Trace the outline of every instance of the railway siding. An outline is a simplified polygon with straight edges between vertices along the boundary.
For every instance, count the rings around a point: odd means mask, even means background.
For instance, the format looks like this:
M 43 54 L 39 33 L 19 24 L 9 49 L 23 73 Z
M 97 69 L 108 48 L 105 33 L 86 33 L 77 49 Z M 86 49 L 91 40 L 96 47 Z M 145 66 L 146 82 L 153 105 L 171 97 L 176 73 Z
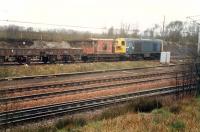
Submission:
M 9 125 L 7 124 L 12 125 L 29 121 L 33 121 L 41 119 L 48 118 L 56 116 L 60 116 L 66 114 L 71 114 L 77 112 L 84 111 L 90 109 L 95 109 L 104 106 L 116 103 L 120 103 L 128 101 L 134 98 L 146 96 L 148 96 L 163 95 L 176 93 L 177 91 L 182 92 L 180 91 L 184 89 L 180 89 L 179 87 L 172 86 L 170 87 L 158 88 L 149 90 L 145 90 L 137 92 L 112 96 L 108 96 L 96 98 L 70 102 L 59 104 L 49 105 L 45 106 L 35 107 L 27 109 L 23 109 L 19 110 L 6 112 L 0 113 L 0 126 Z M 183 90 L 192 90 L 196 88 L 193 84 L 191 88 L 186 88 Z
M 56 74 L 42 75 L 31 76 L 15 77 L 2 78 L 1 77 L 0 82 L 4 81 L 19 80 L 24 80 L 35 79 L 40 78 L 38 79 L 44 78 L 59 77 L 74 76 L 85 75 L 99 73 L 109 72 L 124 71 L 134 70 L 147 69 L 155 68 L 156 67 L 155 66 L 151 66 L 149 67 L 143 67 L 129 68 L 119 69 L 105 70 L 93 71 L 83 72 L 67 73 Z M 157 67 L 172 67 L 176 66 L 173 64 L 171 64 L 167 66 L 162 65 L 158 66 L 156 66 Z
M 70 81 L 59 83 L 55 83 L 57 82 L 50 84 L 45 85 L 41 84 L 43 85 L 30 86 L 26 87 L 8 88 L 4 88 L 0 89 L 0 93 L 5 93 L 9 94 L 7 93 L 17 92 L 21 92 L 33 90 L 37 90 L 41 89 L 62 87 L 71 86 L 78 86 L 88 84 L 92 84 L 104 82 L 108 82 L 115 81 L 124 80 L 139 79 L 149 77 L 153 77 L 165 75 L 174 75 L 179 72 L 177 71 L 175 72 L 159 72 L 150 74 L 136 75 L 122 76 L 120 77 L 104 78 L 90 79 L 78 81 Z
M 163 95 L 176 93 L 178 92 L 196 89 L 195 85 L 192 79 L 190 82 L 190 87 L 186 87 L 182 89 L 181 86 L 175 86 L 176 82 L 182 79 L 182 74 L 179 74 L 184 71 L 172 71 L 165 72 L 157 72 L 149 74 L 144 75 L 118 74 L 119 76 L 112 77 L 92 78 L 84 80 L 84 79 L 77 81 L 68 82 L 47 84 L 43 85 L 32 86 L 26 87 L 10 88 L 0 89 L 1 94 L 5 93 L 8 95 L 0 99 L 1 104 L 11 105 L 13 103 L 18 103 L 19 107 L 8 108 L 7 111 L 0 111 L 0 126 L 8 125 L 12 125 L 40 120 L 41 119 L 46 119 L 67 114 L 72 114 L 74 113 L 98 108 L 113 104 L 125 102 L 135 98 L 146 96 Z M 39 91 L 42 89 L 64 89 L 60 91 L 50 91 L 45 92 Z M 107 72 L 108 75 L 111 72 L 124 71 L 128 72 L 133 69 L 113 70 Z M 18 92 L 26 94 L 18 96 L 14 94 Z M 31 94 L 31 91 L 36 91 L 39 90 L 38 94 Z M 99 71 L 98 72 L 103 73 L 106 71 Z M 25 92 L 30 92 L 29 95 Z M 52 100 L 57 99 L 57 102 Z M 21 104 L 21 101 L 26 102 Z M 86 73 L 82 75 L 89 75 Z M 170 68 L 175 66 L 169 66 Z M 78 73 L 73 75 L 79 75 Z M 65 96 L 62 98 L 59 96 Z M 143 85 L 147 83 L 150 84 Z
M 66 95 L 80 93 L 84 92 L 99 91 L 97 90 L 111 89 L 127 85 L 137 84 L 148 83 L 158 81 L 165 79 L 166 80 L 170 80 L 174 78 L 175 78 L 175 76 L 161 77 L 163 75 L 170 75 L 170 73 L 162 73 L 158 74 L 153 74 L 137 77 L 136 75 L 136 78 L 120 78 L 121 81 L 124 81 L 122 82 L 112 84 L 108 84 L 112 81 L 117 81 L 119 78 L 116 79 L 116 78 L 108 80 L 107 79 L 103 80 L 98 80 L 100 81 L 94 80 L 93 81 L 95 82 L 87 82 L 86 84 L 104 82 L 110 82 L 106 84 L 100 84 L 92 86 L 89 85 L 89 86 L 80 87 L 83 83 L 78 83 L 79 87 L 76 88 L 73 88 L 61 91 L 50 92 L 35 94 L 28 95 L 24 95 L 12 97 L 9 96 L 8 98 L 0 98 L 0 102 L 3 103 L 13 102 L 20 101 L 30 100 L 34 99 L 49 98 L 52 96 Z M 126 79 L 137 79 L 139 78 L 143 78 L 141 81 L 141 79 L 138 81 L 128 81 L 127 83 Z M 158 76 L 159 78 L 148 79 L 144 80 L 145 78 L 150 77 L 151 75 L 151 78 L 155 76 Z M 18 89 L 17 89 L 13 91 L 12 92 L 16 93 Z M 75 85 L 69 85 L 72 86 L 77 86 L 76 82 Z M 47 88 L 47 86 L 44 86 L 44 88 Z M 52 88 L 51 84 L 49 87 Z M 172 72 L 171 74 L 176 74 Z M 180 75 L 179 78 L 181 78 Z M 65 87 L 66 85 L 64 83 Z M 59 85 L 62 86 L 64 86 L 63 85 Z M 6 89 L 9 90 L 11 89 Z M 41 86 L 40 88 L 42 88 Z

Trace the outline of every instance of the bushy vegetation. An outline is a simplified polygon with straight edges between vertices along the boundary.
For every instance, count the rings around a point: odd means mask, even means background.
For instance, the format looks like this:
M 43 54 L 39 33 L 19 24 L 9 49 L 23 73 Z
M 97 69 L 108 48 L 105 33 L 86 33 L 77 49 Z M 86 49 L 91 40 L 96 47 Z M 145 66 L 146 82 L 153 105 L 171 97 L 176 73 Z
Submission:
M 181 110 L 181 106 L 177 104 L 173 104 L 173 105 L 169 107 L 170 112 L 175 113 L 173 114 L 178 114 Z
M 134 106 L 134 111 L 139 112 L 150 112 L 154 109 L 157 108 L 161 108 L 162 106 L 161 102 L 157 100 L 149 100 L 142 99 L 138 100 L 135 102 L 131 104 Z
M 55 127 L 55 128 L 59 130 L 65 128 L 67 126 L 69 127 L 66 129 L 70 130 L 70 127 L 84 127 L 82 126 L 86 125 L 87 122 L 86 119 L 82 118 L 76 118 L 78 119 L 74 118 L 76 119 L 72 118 L 63 118 L 65 119 L 60 119 L 60 120 L 56 122 Z
M 1 26 L 0 29 L 0 39 L 1 41 L 14 40 L 36 40 L 53 41 L 65 41 L 73 39 L 83 39 L 91 37 L 89 32 L 82 32 L 70 30 L 60 29 L 55 29 L 43 31 L 41 30 L 38 31 L 34 29 L 31 27 L 27 28 L 19 26 L 14 25 L 10 25 L 8 26 Z
M 67 117 L 60 119 L 59 120 L 54 123 L 56 124 L 46 126 L 44 125 L 41 127 L 35 127 L 31 129 L 27 128 L 18 129 L 15 131 L 26 132 L 50 132 L 48 131 L 52 132 L 63 131 L 63 132 L 68 131 L 80 131 L 79 128 L 81 128 L 95 121 L 95 123 L 110 119 L 113 119 L 121 115 L 124 115 L 131 112 L 135 112 L 138 108 L 138 104 L 141 104 L 139 107 L 143 107 L 144 108 L 150 106 L 154 106 L 155 101 L 156 102 L 160 104 L 162 103 L 158 100 L 152 99 L 148 99 L 147 103 L 144 103 L 144 105 L 142 105 L 143 102 L 145 102 L 144 99 L 137 99 L 135 100 L 134 100 L 129 103 L 124 104 L 119 106 L 117 105 L 104 110 L 99 114 L 89 119 L 86 117 Z M 156 108 L 158 107 L 154 107 L 154 109 Z
M 161 107 L 163 108 L 155 109 L 149 113 L 141 113 L 130 112 L 120 116 L 116 116 L 115 118 L 95 122 L 95 121 L 86 125 L 82 128 L 78 129 L 81 131 L 88 132 L 101 130 L 102 131 L 112 131 L 116 132 L 125 131 L 139 131 L 137 132 L 144 131 L 167 131 L 198 131 L 200 128 L 200 102 L 199 98 L 190 98 L 188 99 L 184 99 L 177 102 L 175 101 L 173 102 L 177 104 L 174 104 Z M 98 125 L 95 125 L 96 122 Z
M 183 122 L 179 120 L 175 120 L 175 121 L 171 123 L 171 126 L 173 130 L 178 131 L 183 131 L 185 127 L 185 126 L 184 122 Z
M 106 33 L 104 28 L 104 32 L 100 33 L 92 33 L 88 31 L 82 31 L 62 29 L 58 29 L 42 30 L 35 30 L 34 28 L 30 27 L 26 28 L 21 26 L 14 25 L 4 26 L 0 26 L 0 39 L 1 41 L 14 40 L 34 40 L 53 41 L 58 41 L 56 42 L 64 41 L 81 39 L 87 39 L 92 37 L 90 36 L 97 38 L 107 38 L 124 37 L 139 37 L 139 30 L 137 29 L 132 29 L 134 30 L 130 31 L 130 24 L 121 24 L 121 27 L 119 31 L 119 29 L 115 29 L 118 31 L 117 34 L 115 30 L 113 27 L 110 27 Z
M 24 27 L 14 25 L 4 26 L 0 26 L 0 40 L 6 41 L 7 40 L 33 40 L 54 41 L 64 41 L 76 39 L 87 39 L 91 37 L 102 38 L 106 38 L 127 37 L 138 38 L 142 36 L 144 38 L 161 38 L 168 41 L 177 42 L 184 42 L 197 43 L 199 30 L 198 26 L 193 23 L 190 23 L 176 20 L 169 22 L 166 26 L 164 30 L 163 31 L 163 26 L 159 24 L 155 24 L 154 26 L 147 28 L 141 35 L 139 29 L 135 27 L 130 24 L 122 23 L 121 24 L 120 28 L 117 29 L 113 27 L 102 29 L 102 33 L 92 33 L 88 31 L 82 32 L 84 31 L 79 31 L 62 29 L 40 30 L 36 30 L 31 27 L 26 28 Z

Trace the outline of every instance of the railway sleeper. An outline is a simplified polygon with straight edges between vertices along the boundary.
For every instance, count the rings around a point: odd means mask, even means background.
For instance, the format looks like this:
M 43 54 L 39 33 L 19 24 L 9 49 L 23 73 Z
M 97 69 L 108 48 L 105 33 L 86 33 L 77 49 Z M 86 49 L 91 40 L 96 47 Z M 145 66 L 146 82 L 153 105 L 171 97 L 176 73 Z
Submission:
M 93 105 L 95 104 L 90 104 L 95 101 L 96 102 L 99 100 L 99 101 L 104 100 L 106 99 L 104 98 L 105 99 L 99 98 L 101 99 L 95 99 L 95 100 L 93 98 L 90 102 L 90 100 L 86 100 L 83 102 L 87 102 L 91 105 L 83 106 L 79 107 L 81 108 L 74 107 L 75 105 L 71 104 L 73 105 L 72 109 L 69 109 L 69 105 L 65 106 L 67 105 L 62 106 L 65 107 L 60 110 L 57 108 L 55 108 L 50 111 L 44 110 L 43 113 L 45 114 L 40 113 L 34 114 L 36 113 L 28 114 L 28 115 L 24 113 L 24 116 L 21 116 L 14 118 L 10 116 L 11 118 L 8 119 L 8 117 L 5 121 L 6 123 L 10 123 L 10 124 L 14 123 L 17 118 L 18 120 L 16 121 L 22 121 L 20 120 L 21 118 L 23 122 L 23 119 L 37 119 L 45 117 L 52 115 L 57 115 L 64 114 L 72 112 L 72 113 L 76 111 L 77 112 L 84 109 L 88 109 L 95 106 Z M 131 100 L 130 99 L 126 97 L 130 96 L 128 97 L 133 98 L 132 96 L 136 97 L 137 95 L 141 95 L 151 93 L 150 91 L 142 91 L 137 93 L 131 93 L 126 96 L 124 95 L 120 95 L 113 97 L 109 97 L 107 98 L 111 101 L 109 102 L 104 102 L 100 105 L 105 106 L 105 104 L 109 103 L 108 105 L 112 103 L 117 102 L 116 99 L 120 99 L 119 102 Z M 157 90 L 153 89 L 155 90 L 150 90 L 155 93 L 155 92 L 160 92 L 163 90 L 159 89 Z M 166 89 L 171 93 L 174 91 L 169 91 L 170 89 L 168 88 L 164 88 Z M 99 105 L 101 104 L 97 104 L 97 108 Z M 124 100 L 121 98 L 125 97 Z M 2 123 L 0 124 L 3 124 L 2 120 L 1 121 Z M 34 116 L 31 115 L 33 114 Z M 163 91 L 165 91 L 164 89 Z M 158 94 L 160 93 L 156 93 Z M 163 94 L 165 94 L 164 92 Z
M 123 80 L 128 80 L 136 78 L 139 78 L 136 76 L 132 76 L 128 77 L 112 78 L 111 79 L 109 78 L 110 79 L 95 80 L 86 81 L 80 82 L 76 82 L 61 84 L 57 84 L 53 85 L 43 86 L 43 88 L 53 88 L 61 86 L 75 86 L 87 84 L 91 84 L 100 82 L 104 82 L 104 81 L 108 82 L 112 80 L 114 81 Z M 38 89 L 41 87 L 33 87 L 35 88 L 31 88 L 34 89 Z M 140 78 L 145 77 L 147 77 L 143 75 L 142 74 Z M 164 74 L 158 74 L 160 75 L 164 75 L 167 73 L 162 73 Z M 154 76 L 157 74 L 154 74 L 150 76 Z M 19 89 L 18 92 L 20 90 L 21 91 L 24 89 Z M 9 89 L 12 90 L 13 92 L 14 88 L 13 90 L 11 89 Z

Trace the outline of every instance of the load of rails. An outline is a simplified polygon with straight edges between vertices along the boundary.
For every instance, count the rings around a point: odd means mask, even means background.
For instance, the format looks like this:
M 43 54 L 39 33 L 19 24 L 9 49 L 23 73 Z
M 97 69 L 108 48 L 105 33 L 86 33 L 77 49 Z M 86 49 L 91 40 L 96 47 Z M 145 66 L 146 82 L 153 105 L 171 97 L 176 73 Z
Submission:
M 72 40 L 67 42 L 71 45 L 69 46 L 71 47 L 62 49 L 63 48 L 55 49 L 51 48 L 45 49 L 40 49 L 22 48 L 24 49 L 16 48 L 1 48 L 0 51 L 0 63 L 3 64 L 7 62 L 16 62 L 21 64 L 24 63 L 28 64 L 32 62 L 52 63 L 56 63 L 60 62 L 64 63 L 75 62 L 83 62 L 106 61 L 120 61 L 127 60 L 150 59 L 159 59 L 160 55 L 160 54 L 163 50 L 163 42 L 160 40 L 137 39 L 128 38 L 106 39 L 98 39 L 90 38 L 92 39 L 82 40 Z

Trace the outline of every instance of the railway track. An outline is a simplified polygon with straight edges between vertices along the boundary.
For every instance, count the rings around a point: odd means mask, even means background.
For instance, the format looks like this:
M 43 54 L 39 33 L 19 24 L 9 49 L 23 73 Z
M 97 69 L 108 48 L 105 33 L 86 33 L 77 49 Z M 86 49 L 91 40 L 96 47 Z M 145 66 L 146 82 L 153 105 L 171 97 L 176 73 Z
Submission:
M 123 86 L 135 84 L 140 84 L 158 81 L 165 79 L 173 79 L 177 77 L 175 76 L 178 72 L 159 72 L 161 73 L 157 73 L 142 75 L 133 75 L 117 77 L 109 78 L 103 78 L 89 80 L 85 80 L 72 82 L 61 83 L 44 85 L 26 87 L 24 88 L 13 88 L 1 89 L 0 92 L 3 95 L 8 94 L 9 97 L 4 97 L 0 98 L 0 103 L 7 103 L 12 102 L 29 100 L 47 98 L 55 96 L 64 95 L 74 94 L 79 93 L 97 91 L 107 89 L 112 89 L 117 88 L 121 86 Z M 55 89 L 61 88 L 65 90 L 59 91 L 48 92 L 42 93 L 25 95 L 15 96 L 12 95 L 12 93 L 23 92 L 37 90 L 41 90 L 45 89 L 46 90 L 50 88 L 51 89 L 57 88 Z M 135 79 L 139 79 L 140 80 L 135 80 Z M 178 77 L 181 78 L 181 76 Z M 91 85 L 94 84 L 96 85 Z
M 103 96 L 91 99 L 77 100 L 64 103 L 53 104 L 51 105 L 46 105 L 35 107 L 18 110 L 11 110 L 7 112 L 0 112 L 0 126 L 9 126 L 18 124 L 23 123 L 35 121 L 43 119 L 55 117 L 60 116 L 67 114 L 72 114 L 74 113 L 98 108 L 113 104 L 125 102 L 138 97 L 149 96 L 170 94 L 183 91 L 184 90 L 179 87 L 170 86 L 170 87 L 159 88 L 135 92 L 124 94 L 117 95 Z M 81 89 L 75 89 L 71 91 L 67 90 L 62 93 L 63 91 L 55 93 L 56 92 L 40 94 L 33 95 L 35 96 L 30 95 L 30 97 L 26 96 L 21 96 L 12 98 L 1 98 L 1 103 L 6 102 L 10 102 L 18 100 L 24 100 L 44 98 L 50 96 L 55 95 L 55 96 L 63 94 L 74 94 L 78 92 L 82 92 L 100 90 L 108 88 L 112 88 L 125 85 L 135 84 L 149 82 L 158 81 L 164 79 L 174 79 L 170 76 L 166 76 L 165 78 L 161 78 L 136 81 L 130 81 L 130 80 L 147 78 L 150 77 L 157 77 L 167 75 L 175 75 L 175 72 L 165 72 L 161 73 L 157 73 L 146 75 L 135 76 L 135 75 L 123 77 L 105 78 L 104 80 L 100 79 L 86 80 L 74 82 L 68 82 L 65 84 L 54 84 L 53 86 L 49 85 L 41 86 L 36 86 L 20 88 L 21 89 L 15 88 L 1 89 L 0 93 L 9 93 L 26 91 L 37 90 L 44 88 L 44 89 L 61 87 L 74 86 L 80 86 L 93 84 L 98 83 L 124 81 L 123 83 L 114 84 L 98 86 L 94 87 L 85 87 Z M 192 90 L 196 88 L 193 84 L 192 87 L 183 88 L 185 90 Z
M 165 65 L 157 66 L 146 67 L 130 68 L 118 69 L 106 70 L 90 71 L 86 72 L 82 72 L 68 73 L 55 74 L 43 75 L 30 76 L 16 77 L 1 78 L 0 81 L 0 82 L 5 81 L 18 80 L 22 80 L 37 79 L 42 79 L 54 77 L 62 77 L 75 76 L 84 75 L 103 73 L 113 72 L 122 71 L 140 70 L 146 69 L 161 68 L 174 67 L 182 64 L 175 65 L 173 64 L 166 66 Z
M 6 66 L 10 66 L 10 67 L 15 66 L 19 66 L 22 65 L 20 66 L 25 65 L 50 65 L 61 64 L 66 65 L 71 64 L 75 64 L 73 63 L 75 62 L 66 62 L 62 61 L 64 62 L 49 63 L 45 63 L 37 61 L 34 61 L 29 64 L 23 63 L 21 64 L 17 62 L 5 62 L 2 64 L 0 64 L 0 67 Z M 80 61 L 76 61 L 75 63 L 85 63 L 86 62 Z
M 78 112 L 95 109 L 113 104 L 121 103 L 129 101 L 135 98 L 148 96 L 163 95 L 172 94 L 177 92 L 181 92 L 190 90 L 194 90 L 196 85 L 191 85 L 191 88 L 187 87 L 183 89 L 182 90 L 181 86 L 177 87 L 173 86 L 168 87 L 158 88 L 136 92 L 118 95 L 106 96 L 90 99 L 81 100 L 77 101 L 63 103 L 57 104 L 34 107 L 26 109 L 17 110 L 5 112 L 0 113 L 0 126 L 2 127 L 6 125 L 6 126 L 10 126 L 18 124 L 36 121 L 43 119 L 55 117 L 60 116 L 67 114 L 72 114 Z
M 22 92 L 35 90 L 51 88 L 63 87 L 72 86 L 79 86 L 89 84 L 100 83 L 105 82 L 118 81 L 123 80 L 140 79 L 150 77 L 160 76 L 165 75 L 174 75 L 179 72 L 178 71 L 176 72 L 171 71 L 173 72 L 165 72 L 155 73 L 143 75 L 131 75 L 118 77 L 106 78 L 90 79 L 79 81 L 65 82 L 49 84 L 43 85 L 39 85 L 24 87 L 20 87 L 14 88 L 16 87 L 5 88 L 1 88 L 0 90 L 0 94 L 4 94 L 5 93 L 7 94 L 17 92 Z

